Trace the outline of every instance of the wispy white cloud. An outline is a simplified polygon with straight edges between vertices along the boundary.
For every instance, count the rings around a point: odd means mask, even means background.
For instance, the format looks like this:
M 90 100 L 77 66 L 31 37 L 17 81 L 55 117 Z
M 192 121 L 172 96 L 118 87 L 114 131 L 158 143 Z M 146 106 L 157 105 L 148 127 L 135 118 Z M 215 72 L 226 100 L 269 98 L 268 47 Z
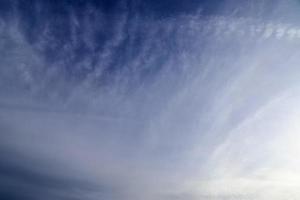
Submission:
M 267 199 L 286 199 L 299 197 L 298 143 L 299 93 L 299 75 L 298 26 L 290 23 L 267 19 L 245 16 L 203 16 L 202 12 L 161 19 L 145 18 L 139 14 L 126 12 L 126 5 L 120 4 L 122 12 L 115 16 L 113 24 L 105 25 L 110 18 L 100 11 L 91 7 L 85 8 L 85 16 L 79 17 L 74 10 L 70 10 L 70 41 L 59 41 L 51 31 L 51 23 L 45 25 L 35 43 L 29 41 L 19 23 L 23 23 L 17 13 L 12 22 L 0 21 L 0 51 L 4 56 L 0 63 L 0 81 L 1 85 L 0 106 L 1 149 L 17 155 L 25 160 L 29 157 L 38 169 L 31 169 L 44 177 L 49 175 L 59 180 L 73 177 L 92 183 L 94 189 L 77 192 L 89 199 L 190 199 Z M 59 56 L 50 62 L 45 51 L 49 45 L 61 45 L 63 49 L 58 49 Z M 75 53 L 81 45 L 88 50 L 88 54 Z M 105 34 L 102 28 L 112 33 L 101 40 L 97 34 Z M 18 163 L 22 169 L 31 164 Z M 47 168 L 44 163 L 50 163 Z

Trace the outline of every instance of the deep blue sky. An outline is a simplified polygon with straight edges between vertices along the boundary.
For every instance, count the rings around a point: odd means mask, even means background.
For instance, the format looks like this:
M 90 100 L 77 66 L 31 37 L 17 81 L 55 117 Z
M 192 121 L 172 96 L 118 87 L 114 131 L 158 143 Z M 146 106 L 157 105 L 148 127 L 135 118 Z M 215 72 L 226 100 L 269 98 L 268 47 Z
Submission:
M 17 27 L 25 41 L 45 64 L 31 73 L 37 79 L 46 79 L 43 68 L 55 68 L 61 79 L 77 83 L 86 79 L 97 70 L 103 70 L 101 77 L 91 81 L 98 86 L 111 84 L 117 75 L 124 72 L 131 73 L 135 71 L 138 80 L 124 80 L 124 84 L 128 84 L 128 88 L 140 81 L 151 81 L 162 68 L 168 59 L 176 54 L 181 54 L 183 50 L 193 51 L 187 43 L 185 48 L 175 39 L 181 34 L 183 39 L 187 37 L 193 43 L 188 34 L 184 29 L 188 29 L 187 18 L 194 16 L 204 19 L 216 16 L 241 16 L 248 17 L 255 11 L 257 19 L 272 17 L 274 1 L 252 1 L 240 3 L 236 1 L 229 1 L 205 0 L 200 1 L 192 0 L 182 1 L 178 0 L 114 1 L 56 1 L 52 0 L 38 1 L 27 0 L 29 1 L 0 1 L 0 14 L 5 24 L 11 24 L 17 21 Z M 138 69 L 134 68 L 131 62 L 136 59 L 151 37 L 157 38 L 157 44 L 153 41 L 146 53 L 150 55 L 160 50 L 161 54 L 156 54 L 155 62 L 146 67 L 140 65 Z M 206 35 L 202 40 L 198 40 L 200 46 L 204 49 L 207 41 Z M 173 71 L 178 70 L 182 70 L 174 66 Z M 172 27 L 166 26 L 172 22 Z M 53 82 L 58 82 L 55 77 Z M 164 39 L 158 36 L 164 35 Z M 179 32 L 186 34 L 185 36 Z M 105 54 L 109 51 L 109 55 Z

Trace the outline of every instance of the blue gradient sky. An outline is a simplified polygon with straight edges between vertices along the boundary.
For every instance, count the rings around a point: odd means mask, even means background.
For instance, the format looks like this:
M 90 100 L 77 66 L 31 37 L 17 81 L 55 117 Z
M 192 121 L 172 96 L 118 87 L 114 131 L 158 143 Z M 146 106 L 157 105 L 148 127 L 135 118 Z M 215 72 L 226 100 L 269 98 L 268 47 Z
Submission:
M 69 199 L 100 200 L 175 200 L 272 199 L 277 200 L 296 199 L 300 197 L 300 163 L 298 158 L 300 151 L 300 65 L 300 2 L 295 0 L 202 0 L 176 0 L 80 1 L 32 0 L 14 1 L 2 0 L 0 6 L 0 199 L 9 200 L 65 200 Z

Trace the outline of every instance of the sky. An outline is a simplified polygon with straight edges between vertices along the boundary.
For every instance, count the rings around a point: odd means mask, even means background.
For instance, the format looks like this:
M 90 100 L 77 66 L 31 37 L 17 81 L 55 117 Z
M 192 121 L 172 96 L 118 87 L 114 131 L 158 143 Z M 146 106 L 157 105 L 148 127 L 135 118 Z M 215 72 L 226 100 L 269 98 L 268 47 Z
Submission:
M 287 200 L 300 198 L 300 50 L 300 0 L 95 0 L 1 0 L 0 5 L 0 200 L 71 200 L 246 200 Z

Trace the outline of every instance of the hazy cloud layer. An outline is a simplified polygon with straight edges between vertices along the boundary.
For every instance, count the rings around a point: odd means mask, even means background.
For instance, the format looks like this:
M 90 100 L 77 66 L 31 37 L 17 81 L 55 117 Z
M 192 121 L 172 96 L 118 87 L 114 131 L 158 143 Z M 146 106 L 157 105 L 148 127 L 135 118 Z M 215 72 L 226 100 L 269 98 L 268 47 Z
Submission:
M 152 199 L 282 199 L 299 198 L 300 176 L 298 157 L 299 153 L 299 141 L 300 59 L 299 47 L 300 43 L 299 2 L 295 0 L 261 1 L 200 1 L 167 1 L 163 3 L 156 1 L 2 1 L 0 5 L 0 199 L 58 199 L 115 199 Z

